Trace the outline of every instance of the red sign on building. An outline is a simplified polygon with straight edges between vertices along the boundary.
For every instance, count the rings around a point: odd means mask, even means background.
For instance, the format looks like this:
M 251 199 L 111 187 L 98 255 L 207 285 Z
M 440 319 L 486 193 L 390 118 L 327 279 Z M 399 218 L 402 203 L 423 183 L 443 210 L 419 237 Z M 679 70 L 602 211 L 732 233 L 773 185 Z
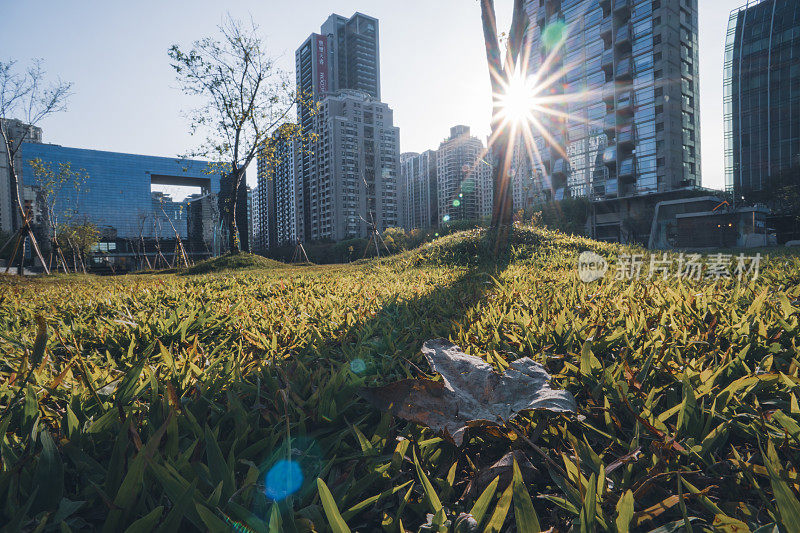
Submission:
M 329 89 L 328 70 L 328 46 L 326 36 L 316 35 L 316 44 L 315 59 L 317 63 L 317 72 L 316 89 L 318 94 L 323 94 L 327 93 Z

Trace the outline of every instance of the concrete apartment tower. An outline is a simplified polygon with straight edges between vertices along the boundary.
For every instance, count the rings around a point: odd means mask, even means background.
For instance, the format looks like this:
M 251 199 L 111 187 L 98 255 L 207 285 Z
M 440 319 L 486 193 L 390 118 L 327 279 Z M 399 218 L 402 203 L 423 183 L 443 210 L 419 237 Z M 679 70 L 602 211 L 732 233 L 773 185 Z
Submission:
M 468 126 L 459 125 L 451 128 L 449 137 L 441 143 L 437 155 L 438 215 L 440 224 L 456 221 L 477 221 L 491 215 L 493 193 L 491 164 L 486 160 L 487 153 L 482 141 L 470 135 L 470 130 Z
M 12 188 L 10 171 L 5 143 L 0 142 L 0 231 L 7 233 L 13 233 L 21 224 L 19 213 L 15 211 L 15 197 L 16 193 Z M 14 145 L 24 140 L 25 143 L 42 143 L 42 132 L 41 128 L 29 125 L 15 119 L 3 119 L 2 127 Z M 19 182 L 20 196 L 22 198 L 23 176 L 23 166 L 22 150 L 18 150 L 16 155 L 15 166 Z
M 304 207 L 301 183 L 299 179 L 299 171 L 302 167 L 300 158 L 303 153 L 299 141 L 294 139 L 288 140 L 281 137 L 277 131 L 271 140 L 275 145 L 274 152 L 267 157 L 263 154 L 259 154 L 257 166 L 258 194 L 256 199 L 261 235 L 261 249 L 262 253 L 272 248 L 292 245 L 304 240 Z
M 437 154 L 435 150 L 429 150 L 421 154 L 409 152 L 401 155 L 401 186 L 404 188 L 402 226 L 409 230 L 416 229 L 427 229 L 433 227 L 438 227 L 440 221 L 438 214 Z
M 292 146 L 294 156 L 284 158 L 294 160 L 295 209 L 299 214 L 295 232 L 297 240 L 339 240 L 351 237 L 365 237 L 369 230 L 368 222 L 375 222 L 380 230 L 400 224 L 400 202 L 397 186 L 400 171 L 399 130 L 393 126 L 392 110 L 380 100 L 379 24 L 377 19 L 356 12 L 350 19 L 332 14 L 323 25 L 319 34 L 312 34 L 296 51 L 297 91 L 315 102 L 316 110 L 309 105 L 299 106 L 298 121 L 304 132 L 317 133 L 317 141 L 309 147 Z M 282 171 L 275 177 L 289 179 L 290 172 Z M 281 225 L 286 221 L 276 220 L 274 224 Z
M 725 87 L 724 91 L 726 186 L 735 193 L 737 200 L 753 196 L 768 199 L 777 186 L 800 182 L 800 58 L 800 3 L 795 0 L 763 0 L 751 2 L 730 14 L 725 56 Z M 781 183 L 776 183 L 782 174 Z
M 547 117 L 542 121 L 554 139 L 536 135 L 535 143 L 542 160 L 535 162 L 533 172 L 545 197 L 584 196 L 607 202 L 606 211 L 623 211 L 618 200 L 668 192 L 700 185 L 700 139 L 697 0 L 529 0 L 527 7 L 531 25 L 529 36 L 533 42 L 529 68 L 531 74 L 547 69 L 541 80 L 553 75 L 558 81 L 545 90 L 548 96 L 565 95 L 564 101 L 553 106 L 562 116 Z M 598 228 L 597 238 L 613 238 L 619 231 L 620 220 L 610 221 L 608 228 Z
M 389 106 L 360 91 L 342 90 L 324 99 L 318 118 L 319 145 L 317 174 L 315 178 L 317 194 L 312 194 L 310 239 L 315 240 L 330 239 L 336 241 L 354 237 L 367 237 L 370 223 L 374 222 L 379 230 L 400 226 L 400 209 L 397 185 L 400 172 L 399 129 L 393 126 L 393 114 Z

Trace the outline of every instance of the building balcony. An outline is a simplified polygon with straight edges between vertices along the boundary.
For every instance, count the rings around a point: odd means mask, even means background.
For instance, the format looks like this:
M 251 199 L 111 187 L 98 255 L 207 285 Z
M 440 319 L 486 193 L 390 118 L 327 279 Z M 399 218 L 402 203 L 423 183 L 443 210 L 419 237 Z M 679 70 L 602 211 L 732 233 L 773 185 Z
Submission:
M 614 54 L 612 50 L 606 50 L 603 54 L 601 60 L 601 66 L 606 76 L 607 80 L 613 78 L 613 72 L 615 59 L 614 58 Z
M 609 146 L 604 150 L 602 158 L 603 158 L 603 164 L 611 168 L 615 168 L 617 164 L 617 146 Z
M 626 125 L 621 127 L 620 126 L 617 136 L 617 142 L 620 149 L 632 149 L 635 143 L 635 126 L 631 125 Z
M 562 158 L 558 158 L 553 164 L 551 175 L 555 178 L 559 178 L 566 177 L 568 171 L 568 167 L 567 162 Z
M 630 0 L 613 0 L 613 12 L 615 16 L 621 19 L 627 20 L 630 16 Z
M 624 116 L 631 116 L 634 111 L 634 97 L 632 92 L 628 91 L 620 91 L 618 95 L 616 103 L 616 109 L 618 113 Z
M 544 28 L 547 20 L 546 9 L 544 5 L 542 5 L 539 9 L 537 13 L 537 24 L 540 28 Z
M 626 48 L 630 48 L 631 32 L 630 27 L 627 23 L 617 29 L 615 37 L 615 42 L 617 47 Z
M 611 7 L 611 0 L 598 0 L 598 5 L 603 9 L 604 13 L 606 13 L 610 11 Z
M 604 19 L 601 23 L 600 28 L 600 35 L 604 40 L 612 38 L 613 33 L 613 19 L 609 17 Z
M 635 181 L 636 175 L 636 169 L 635 158 L 631 157 L 624 160 L 620 163 L 619 169 L 618 176 L 621 181 L 625 183 L 630 183 Z
M 605 117 L 604 122 L 604 130 L 606 134 L 609 138 L 614 138 L 616 133 L 617 127 L 617 119 L 616 114 L 612 113 Z
M 632 79 L 633 73 L 633 65 L 632 61 L 630 57 L 625 58 L 620 60 L 616 63 L 615 70 L 615 76 L 616 80 L 621 81 L 628 81 Z
M 613 103 L 615 97 L 616 89 L 615 83 L 611 82 L 607 82 L 603 87 L 602 94 L 603 101 L 607 102 L 605 103 L 611 102 Z

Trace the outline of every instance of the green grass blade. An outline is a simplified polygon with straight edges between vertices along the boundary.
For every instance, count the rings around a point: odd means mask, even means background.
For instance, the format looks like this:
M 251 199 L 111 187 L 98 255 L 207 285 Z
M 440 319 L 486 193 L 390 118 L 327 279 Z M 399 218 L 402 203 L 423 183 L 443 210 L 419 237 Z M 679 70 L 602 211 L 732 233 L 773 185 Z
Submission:
M 488 523 L 483 533 L 497 533 L 502 531 L 504 522 L 510 509 L 512 500 L 514 483 L 512 482 L 502 494 Z
M 597 475 L 593 473 L 588 482 L 581 512 L 581 527 L 580 531 L 583 533 L 593 533 L 595 530 L 595 522 L 597 507 L 596 497 L 597 493 Z
M 133 522 L 125 531 L 125 533 L 149 533 L 153 531 L 163 512 L 163 507 L 159 506 L 143 517 Z
M 499 483 L 499 476 L 497 476 L 484 490 L 474 504 L 470 512 L 480 526 L 481 522 L 488 509 Z
M 317 486 L 321 502 L 330 526 L 334 533 L 350 533 L 350 530 L 341 515 L 334 499 L 329 489 L 322 479 L 317 478 Z
M 33 513 L 46 510 L 55 511 L 61 501 L 64 489 L 64 467 L 59 453 L 49 432 L 45 429 L 40 434 L 42 449 L 34 478 L 34 483 L 40 490 L 32 508 Z
M 434 514 L 438 512 L 442 507 L 441 502 L 431 483 L 423 470 L 421 465 L 418 460 L 415 449 L 412 453 L 417 475 L 421 483 L 429 505 Z
M 772 441 L 769 441 L 766 454 L 761 453 L 764 460 L 764 464 L 768 472 L 776 503 L 779 511 L 782 524 L 786 527 L 787 531 L 800 531 L 800 503 L 797 499 L 787 483 L 783 479 L 781 475 L 782 469 L 780 461 Z
M 522 475 L 515 457 L 513 464 L 513 498 L 515 519 L 518 531 L 523 532 L 539 533 L 541 529 L 537 515 L 533 506 L 532 500 L 523 480 Z
M 628 489 L 619 500 L 616 507 L 617 515 L 616 522 L 617 533 L 628 533 L 630 529 L 630 525 L 634 514 L 634 499 L 632 491 Z

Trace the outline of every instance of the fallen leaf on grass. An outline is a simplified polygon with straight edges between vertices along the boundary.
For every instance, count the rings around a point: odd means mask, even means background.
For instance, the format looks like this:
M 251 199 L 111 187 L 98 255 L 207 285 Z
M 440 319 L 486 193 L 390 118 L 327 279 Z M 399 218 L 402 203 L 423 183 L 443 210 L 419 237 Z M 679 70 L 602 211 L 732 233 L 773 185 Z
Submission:
M 514 450 L 507 453 L 495 463 L 487 467 L 480 470 L 474 478 L 470 480 L 465 489 L 461 499 L 475 499 L 495 478 L 499 477 L 499 485 L 502 486 L 508 485 L 512 480 L 513 476 L 513 465 L 514 459 L 516 459 L 524 480 L 527 483 L 533 483 L 538 473 L 538 471 L 521 450 Z
M 551 377 L 543 367 L 527 357 L 511 362 L 503 374 L 495 372 L 493 367 L 480 358 L 465 354 L 459 347 L 444 339 L 435 339 L 424 343 L 422 351 L 432 370 L 443 376 L 441 381 L 425 379 L 406 379 L 382 387 L 361 389 L 362 396 L 382 410 L 442 432 L 458 446 L 462 444 L 465 431 L 469 426 L 483 423 L 504 424 L 523 411 L 541 409 L 557 412 L 576 412 L 576 404 L 571 392 L 552 390 L 549 385 Z

